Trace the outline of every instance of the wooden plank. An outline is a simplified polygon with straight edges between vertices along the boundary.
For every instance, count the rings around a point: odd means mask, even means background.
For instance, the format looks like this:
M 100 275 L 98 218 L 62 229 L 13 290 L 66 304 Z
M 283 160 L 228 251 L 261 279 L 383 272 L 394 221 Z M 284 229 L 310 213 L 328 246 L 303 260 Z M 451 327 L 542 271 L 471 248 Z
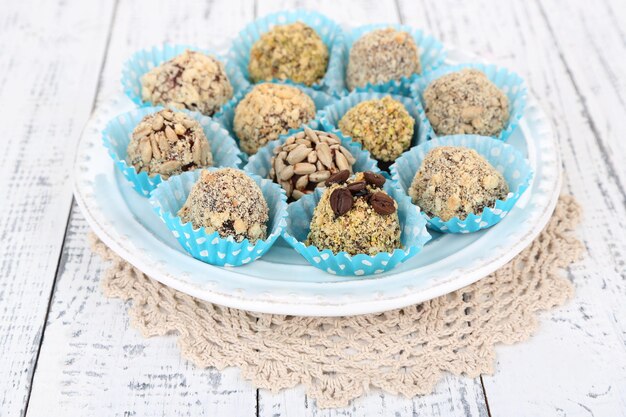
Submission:
M 489 415 L 480 379 L 460 378 L 447 374 L 437 386 L 432 394 L 425 396 L 418 396 L 411 399 L 386 393 L 379 390 L 373 390 L 368 394 L 353 401 L 347 408 L 319 409 L 314 400 L 309 398 L 302 387 L 283 391 L 277 394 L 273 394 L 266 390 L 259 390 L 259 416 L 274 417 L 287 417 L 295 415 L 300 415 L 310 417 L 361 417 L 414 416 L 434 416 L 457 417 L 476 416 L 486 417 Z
M 224 371 L 199 369 L 182 359 L 174 337 L 145 339 L 130 326 L 123 302 L 104 299 L 97 285 L 103 266 L 96 256 L 92 255 L 85 238 L 88 227 L 76 208 L 72 215 L 41 351 L 39 363 L 34 379 L 28 416 L 101 414 L 106 410 L 107 415 L 178 416 L 220 415 L 251 416 L 256 413 L 256 389 L 240 379 L 236 369 Z M 251 19 L 252 5 L 248 1 L 179 3 L 174 1 L 141 1 L 121 0 L 118 6 L 98 97 L 98 104 L 120 90 L 119 78 L 123 62 L 136 50 L 166 42 L 208 46 L 236 33 L 243 24 Z
M 620 182 L 623 204 L 626 205 L 626 166 L 623 162 L 626 158 L 626 147 L 623 146 L 620 134 L 626 130 L 626 118 L 619 116 L 626 113 L 626 86 L 622 74 L 626 73 L 626 41 L 622 27 L 626 17 L 626 2 L 617 2 L 613 8 L 608 0 L 598 2 L 596 7 L 585 7 L 581 1 L 578 7 L 571 7 L 571 2 L 561 0 L 550 2 L 537 2 L 537 9 L 557 47 L 572 84 L 581 98 L 581 106 L 605 163 L 609 169 L 609 174 Z
M 561 143 L 567 180 L 565 189 L 576 196 L 586 210 L 581 236 L 589 253 L 583 262 L 570 269 L 569 275 L 577 287 L 576 299 L 557 312 L 544 314 L 538 334 L 526 343 L 498 349 L 497 373 L 493 376 L 483 378 L 491 414 L 511 416 L 544 415 L 624 415 L 626 392 L 626 356 L 624 352 L 625 329 L 622 317 L 626 317 L 626 308 L 623 303 L 626 248 L 626 226 L 623 219 L 626 214 L 621 189 L 621 177 L 617 137 L 610 129 L 623 115 L 614 98 L 595 95 L 594 88 L 608 89 L 604 81 L 590 82 L 585 66 L 596 69 L 599 61 L 591 42 L 577 42 L 590 4 L 581 2 L 564 2 L 549 13 L 542 12 L 541 7 L 548 7 L 546 2 L 504 2 L 486 0 L 477 2 L 443 1 L 428 3 L 427 20 L 438 23 L 433 27 L 437 35 L 446 41 L 475 52 L 498 63 L 515 69 L 527 79 L 531 88 L 550 114 Z M 569 63 L 574 47 L 567 53 L 560 51 L 561 46 L 554 38 L 555 29 L 547 26 L 546 18 L 559 21 L 563 39 L 572 35 L 572 43 L 579 49 L 576 63 Z M 624 51 L 616 51 L 613 61 L 624 64 Z M 581 20 L 567 18 L 564 14 L 568 8 Z M 415 7 L 414 2 L 404 1 L 401 6 L 407 10 Z M 600 31 L 596 36 L 604 37 L 596 17 L 594 28 Z M 613 168 L 608 160 L 614 157 L 618 161 Z
M 271 417 L 298 415 L 315 416 L 388 416 L 392 415 L 449 416 L 487 416 L 488 412 L 480 380 L 449 376 L 444 378 L 432 395 L 409 399 L 399 396 L 390 395 L 375 389 L 370 394 L 356 400 L 349 407 L 338 409 L 319 409 L 314 401 L 309 399 L 302 388 L 287 390 L 275 395 L 265 390 L 259 390 L 259 415 Z M 352 27 L 370 23 L 387 22 L 409 22 L 414 25 L 428 28 L 428 23 L 421 12 L 410 16 L 405 16 L 393 0 L 386 1 L 362 1 L 357 4 L 340 3 L 333 1 L 321 1 L 315 3 L 315 10 L 334 18 L 340 24 Z M 258 4 L 258 16 L 292 7 L 302 7 L 297 2 L 287 1 L 263 1 Z
M 88 226 L 78 208 L 74 205 L 64 248 L 54 297 L 51 307 L 28 410 L 28 416 L 86 415 L 135 416 L 254 416 L 256 408 L 256 390 L 240 378 L 238 370 L 232 369 L 220 372 L 214 369 L 201 369 L 182 359 L 174 336 L 158 337 L 147 339 L 131 326 L 126 310 L 131 305 L 119 300 L 107 300 L 100 291 L 100 278 L 106 266 L 91 250 L 87 241 Z
M 75 0 L 43 2 L 32 0 L 4 2 L 0 15 L 0 99 L 1 106 L 0 123 L 3 127 L 0 157 L 0 297 L 0 393 L 0 414 L 14 417 L 24 413 L 40 343 L 71 203 L 72 195 L 69 174 L 78 137 L 91 111 L 113 10 L 113 0 L 94 3 Z

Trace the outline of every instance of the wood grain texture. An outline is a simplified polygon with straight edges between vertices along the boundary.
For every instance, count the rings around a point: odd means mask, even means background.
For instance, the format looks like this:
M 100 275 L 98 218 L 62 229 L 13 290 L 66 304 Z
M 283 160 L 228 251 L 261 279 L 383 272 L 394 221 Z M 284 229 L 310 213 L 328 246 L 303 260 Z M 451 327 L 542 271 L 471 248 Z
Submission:
M 91 3 L 74 0 L 46 2 L 26 0 L 18 2 L 3 2 L 0 15 L 0 123 L 3 127 L 0 159 L 0 305 L 0 415 L 18 416 L 24 413 L 41 340 L 72 198 L 69 174 L 77 141 L 92 108 L 114 3 L 110 0 Z
M 352 402 L 351 406 L 341 409 L 321 410 L 316 407 L 315 401 L 308 398 L 302 389 L 288 390 L 275 395 L 265 390 L 259 390 L 259 416 L 272 417 L 297 415 L 314 416 L 402 416 L 409 415 L 432 416 L 487 416 L 488 412 L 484 394 L 480 379 L 473 380 L 468 378 L 456 377 L 450 375 L 439 384 L 432 395 L 424 397 L 417 397 L 412 400 L 384 393 L 378 390 L 373 390 L 370 395 L 358 399 Z M 336 1 L 316 1 L 315 10 L 332 17 L 340 24 L 351 27 L 380 22 L 405 23 L 403 12 L 393 0 L 360 1 L 358 7 L 348 7 L 344 2 L 341 8 Z M 258 14 L 262 16 L 269 13 L 290 8 L 304 7 L 300 2 L 283 0 L 271 1 L 264 0 L 258 4 Z M 426 21 L 414 19 L 412 23 L 420 27 L 425 27 Z
M 610 126 L 623 123 L 623 110 L 616 104 L 604 105 L 616 99 L 599 92 L 615 89 L 606 75 L 600 77 L 598 55 L 598 45 L 581 38 L 585 25 L 593 27 L 593 37 L 607 41 L 616 38 L 614 26 L 601 23 L 611 21 L 607 15 L 601 18 L 582 2 L 510 2 L 482 1 L 469 3 L 429 2 L 422 9 L 418 3 L 406 1 L 401 3 L 407 14 L 424 13 L 431 23 L 436 36 L 521 73 L 552 118 L 562 149 L 566 175 L 566 191 L 575 195 L 586 211 L 581 234 L 588 252 L 584 261 L 568 271 L 577 291 L 575 299 L 555 313 L 545 314 L 538 335 L 525 343 L 499 349 L 496 375 L 483 378 L 491 414 L 507 416 L 548 415 L 605 415 L 618 416 L 626 414 L 626 365 L 624 321 L 626 309 L 621 301 L 625 292 L 626 225 L 623 219 L 626 214 L 623 196 L 624 157 L 616 150 L 620 145 Z M 626 53 L 616 46 L 612 49 L 614 66 L 624 64 Z
M 521 73 L 551 117 L 561 145 L 566 175 L 565 191 L 574 194 L 586 209 L 580 233 L 589 254 L 568 272 L 577 289 L 575 300 L 557 311 L 544 314 L 537 335 L 526 343 L 498 348 L 497 373 L 476 380 L 448 376 L 431 395 L 410 400 L 374 391 L 345 409 L 319 410 L 300 388 L 272 394 L 241 381 L 238 370 L 200 370 L 180 358 L 174 337 L 144 339 L 130 327 L 122 301 L 103 299 L 97 284 L 103 265 L 90 251 L 85 238 L 88 228 L 81 214 L 73 209 L 62 253 L 61 247 L 71 204 L 69 178 L 76 141 L 96 95 L 100 102 L 119 89 L 120 65 L 134 50 L 168 41 L 210 46 L 213 39 L 233 36 L 254 17 L 285 8 L 308 6 L 305 2 L 289 0 L 184 2 L 120 0 L 116 8 L 112 0 L 98 3 L 73 1 L 39 3 L 28 0 L 4 6 L 0 16 L 0 122 L 7 129 L 0 161 L 0 195 L 11 197 L 0 199 L 0 343 L 0 379 L 0 416 L 23 414 L 28 401 L 28 415 L 306 416 L 584 416 L 626 416 L 626 245 L 626 150 L 620 136 L 625 131 L 626 73 L 626 3 L 622 0 L 604 0 L 591 4 L 582 0 L 524 1 L 399 0 L 344 2 L 321 0 L 314 8 L 349 26 L 381 21 L 400 22 L 426 29 L 440 39 Z M 113 15 L 110 43 L 98 91 L 98 76 Z
M 28 416 L 76 415 L 86 410 L 88 415 L 101 415 L 106 410 L 106 415 L 137 416 L 192 416 L 207 415 L 250 416 L 256 413 L 256 389 L 240 379 L 236 369 L 224 371 L 198 369 L 181 358 L 174 338 L 169 337 L 146 340 L 130 327 L 121 302 L 104 299 L 97 288 L 102 266 L 91 252 L 85 240 L 87 227 L 76 209 L 68 228 L 68 237 L 59 268 L 58 280 L 42 345 L 38 369 L 34 379 Z M 186 2 L 184 6 L 174 1 L 124 1 L 118 4 L 97 101 L 101 102 L 120 88 L 119 77 L 123 63 L 135 50 L 163 43 L 188 43 L 210 47 L 211 40 L 233 36 L 243 23 L 251 20 L 253 9 L 248 1 L 212 2 Z M 60 388 L 51 393 L 50 386 Z
M 221 372 L 215 369 L 200 369 L 181 358 L 175 337 L 145 338 L 130 325 L 126 308 L 121 300 L 110 300 L 103 297 L 100 288 L 100 279 L 104 266 L 98 256 L 92 253 L 86 238 L 89 228 L 78 208 L 74 206 L 61 261 L 61 266 L 51 307 L 28 410 L 28 416 L 58 416 L 62 415 L 115 416 L 254 416 L 256 408 L 256 389 L 239 378 L 239 372 L 234 369 Z

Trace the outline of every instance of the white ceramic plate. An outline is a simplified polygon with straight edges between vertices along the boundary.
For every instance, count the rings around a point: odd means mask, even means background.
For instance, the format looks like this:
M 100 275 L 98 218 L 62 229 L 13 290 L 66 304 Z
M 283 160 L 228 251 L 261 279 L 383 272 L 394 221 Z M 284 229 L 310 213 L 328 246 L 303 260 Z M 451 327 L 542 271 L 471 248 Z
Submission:
M 366 277 L 340 277 L 328 274 L 311 266 L 281 239 L 263 258 L 246 266 L 235 268 L 214 267 L 197 260 L 186 253 L 152 210 L 147 200 L 136 193 L 117 170 L 101 142 L 101 131 L 110 118 L 134 108 L 134 104 L 121 93 L 98 108 L 85 129 L 78 148 L 74 180 L 76 199 L 89 224 L 102 241 L 129 262 L 148 275 L 164 284 L 198 298 L 229 307 L 269 313 L 315 316 L 336 316 L 380 312 L 422 302 L 464 287 L 484 277 L 509 261 L 530 243 L 545 226 L 555 207 L 561 186 L 560 159 L 557 144 L 548 120 L 535 99 L 530 95 L 524 118 L 508 142 L 517 147 L 527 156 L 535 173 L 533 182 L 516 206 L 499 224 L 487 230 L 467 235 L 436 235 L 417 256 L 387 273 Z M 471 60 L 467 54 L 452 50 L 449 54 L 450 63 Z

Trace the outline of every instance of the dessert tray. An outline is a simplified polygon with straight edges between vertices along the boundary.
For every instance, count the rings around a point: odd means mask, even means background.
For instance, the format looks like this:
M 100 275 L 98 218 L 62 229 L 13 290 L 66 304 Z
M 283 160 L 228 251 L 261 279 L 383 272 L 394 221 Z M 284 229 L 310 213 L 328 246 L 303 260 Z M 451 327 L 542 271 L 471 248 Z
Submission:
M 525 115 L 507 142 L 517 148 L 527 157 L 534 172 L 532 183 L 510 213 L 498 224 L 488 229 L 469 234 L 440 234 L 430 230 L 433 238 L 419 254 L 389 272 L 364 277 L 331 275 L 311 266 L 281 238 L 264 257 L 250 264 L 239 267 L 219 267 L 204 263 L 190 256 L 154 212 L 148 200 L 138 195 L 115 166 L 102 144 L 102 129 L 111 118 L 137 107 L 120 89 L 119 93 L 98 107 L 83 132 L 77 152 L 74 180 L 75 197 L 90 226 L 100 239 L 123 258 L 148 275 L 164 284 L 203 300 L 230 307 L 268 313 L 314 316 L 338 316 L 379 312 L 411 305 L 449 293 L 479 280 L 505 264 L 529 244 L 546 225 L 556 205 L 561 185 L 561 165 L 557 142 L 547 118 L 534 97 L 529 93 Z M 451 48 L 448 52 L 447 64 L 476 60 L 471 55 Z

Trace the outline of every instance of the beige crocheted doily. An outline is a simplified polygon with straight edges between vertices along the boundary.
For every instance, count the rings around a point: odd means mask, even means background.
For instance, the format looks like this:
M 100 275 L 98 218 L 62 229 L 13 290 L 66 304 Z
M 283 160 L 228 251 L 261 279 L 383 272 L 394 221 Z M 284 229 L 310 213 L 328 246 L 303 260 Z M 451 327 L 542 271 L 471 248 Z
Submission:
M 99 241 L 93 239 L 94 250 L 111 263 L 102 280 L 105 295 L 133 301 L 129 312 L 132 323 L 146 337 L 177 332 L 182 355 L 199 366 L 222 368 L 233 366 L 240 368 L 243 376 L 258 387 L 276 391 L 303 383 L 309 396 L 315 398 L 319 407 L 340 407 L 374 387 L 409 397 L 430 393 L 445 372 L 473 377 L 493 372 L 495 357 L 494 345 L 498 343 L 515 343 L 528 338 L 537 326 L 537 312 L 563 304 L 573 293 L 573 287 L 561 271 L 579 258 L 583 246 L 571 233 L 579 220 L 581 209 L 571 197 L 562 197 L 548 226 L 532 244 L 508 264 L 489 276 L 461 290 L 424 303 L 384 313 L 340 318 L 313 318 L 260 314 L 213 305 L 169 288 L 150 278 L 120 258 Z

